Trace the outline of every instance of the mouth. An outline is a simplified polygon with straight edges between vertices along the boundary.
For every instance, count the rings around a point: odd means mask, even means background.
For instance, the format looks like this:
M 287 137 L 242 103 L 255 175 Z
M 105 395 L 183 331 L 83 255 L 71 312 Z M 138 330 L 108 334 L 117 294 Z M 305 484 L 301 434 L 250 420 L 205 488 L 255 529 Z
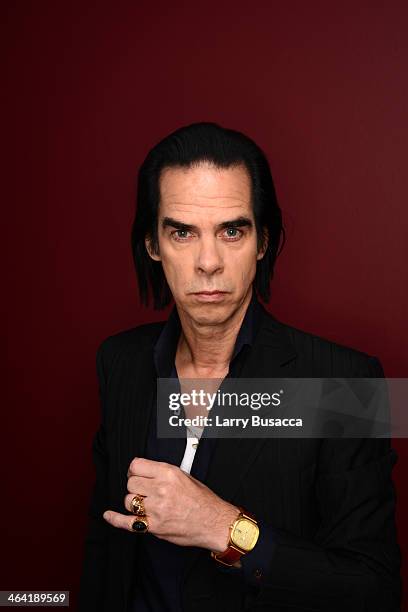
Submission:
M 215 291 L 206 291 L 194 292 L 194 295 L 211 295 L 224 294 L 228 292 L 217 290 L 213 290 Z
M 203 302 L 218 302 L 222 301 L 229 292 L 215 290 L 213 291 L 208 291 L 194 292 L 193 295 L 198 301 Z

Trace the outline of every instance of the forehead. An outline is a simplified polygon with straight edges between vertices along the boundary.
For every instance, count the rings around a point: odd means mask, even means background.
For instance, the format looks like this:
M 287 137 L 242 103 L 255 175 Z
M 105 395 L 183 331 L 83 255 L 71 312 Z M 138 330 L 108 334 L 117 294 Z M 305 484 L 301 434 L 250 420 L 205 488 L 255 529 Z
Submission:
M 247 169 L 242 165 L 225 168 L 219 168 L 207 163 L 200 163 L 199 165 L 188 168 L 176 167 L 163 169 L 160 178 L 160 214 L 164 216 L 172 212 L 203 214 L 209 214 L 213 217 L 217 212 L 226 209 L 232 214 L 249 214 L 251 210 L 251 183 Z

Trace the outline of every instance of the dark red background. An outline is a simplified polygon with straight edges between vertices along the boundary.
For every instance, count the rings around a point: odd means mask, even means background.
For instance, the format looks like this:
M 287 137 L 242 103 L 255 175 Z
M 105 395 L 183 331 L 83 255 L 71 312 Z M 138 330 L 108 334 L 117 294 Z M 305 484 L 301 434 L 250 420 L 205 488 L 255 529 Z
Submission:
M 197 120 L 213 120 L 248 133 L 264 148 L 270 161 L 288 232 L 288 243 L 279 261 L 270 310 L 283 321 L 378 356 L 388 376 L 407 377 L 407 207 L 408 9 L 405 1 L 289 2 L 111 2 L 24 1 L 2 2 L 3 113 L 4 176 L 1 182 L 4 223 L 3 320 L 7 335 L 5 382 L 9 392 L 3 409 L 2 544 L 1 589 L 69 589 L 74 600 L 78 585 L 87 507 L 93 476 L 90 448 L 99 415 L 94 351 L 105 336 L 142 322 L 164 318 L 168 313 L 153 313 L 139 306 L 129 244 L 136 172 L 148 149 L 171 130 Z M 400 457 L 395 473 L 398 495 L 398 524 L 403 553 L 408 550 L 407 442 L 401 438 L 394 443 Z

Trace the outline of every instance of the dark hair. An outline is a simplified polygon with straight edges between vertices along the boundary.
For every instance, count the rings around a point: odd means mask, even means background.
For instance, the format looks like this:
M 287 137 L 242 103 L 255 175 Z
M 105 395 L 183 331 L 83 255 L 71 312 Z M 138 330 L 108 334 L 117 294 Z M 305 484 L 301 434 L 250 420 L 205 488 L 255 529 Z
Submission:
M 251 180 L 252 203 L 256 229 L 258 252 L 262 247 L 265 237 L 263 228 L 267 229 L 269 240 L 267 249 L 262 259 L 258 260 L 254 286 L 263 302 L 268 302 L 270 298 L 270 282 L 272 278 L 275 261 L 281 250 L 285 241 L 285 233 L 282 222 L 281 210 L 278 204 L 269 164 L 265 155 L 259 146 L 247 136 L 237 131 L 224 128 L 214 123 L 200 122 L 182 127 L 166 137 L 150 150 L 139 170 L 137 188 L 137 207 L 131 233 L 131 244 L 134 263 L 138 279 L 140 299 L 143 304 L 149 305 L 149 288 L 152 294 L 155 309 L 162 309 L 172 301 L 172 295 L 164 274 L 161 262 L 153 260 L 148 253 L 145 244 L 145 236 L 150 236 L 153 250 L 158 253 L 158 214 L 160 198 L 159 181 L 161 172 L 164 168 L 177 167 L 190 167 L 203 162 L 211 163 L 220 169 L 243 164 L 249 173 Z

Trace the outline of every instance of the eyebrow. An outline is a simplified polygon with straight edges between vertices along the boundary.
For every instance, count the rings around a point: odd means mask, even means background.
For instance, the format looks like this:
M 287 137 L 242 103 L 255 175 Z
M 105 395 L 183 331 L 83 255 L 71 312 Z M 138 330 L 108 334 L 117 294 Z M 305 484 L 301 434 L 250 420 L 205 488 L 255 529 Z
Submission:
M 164 229 L 167 227 L 172 227 L 178 230 L 189 231 L 197 231 L 199 230 L 198 226 L 191 224 L 187 224 L 183 222 L 177 220 L 171 217 L 164 217 L 162 221 L 162 228 Z M 251 219 L 242 215 L 237 218 L 220 223 L 216 226 L 217 230 L 233 227 L 238 228 L 246 226 L 249 227 L 253 227 L 253 223 Z

